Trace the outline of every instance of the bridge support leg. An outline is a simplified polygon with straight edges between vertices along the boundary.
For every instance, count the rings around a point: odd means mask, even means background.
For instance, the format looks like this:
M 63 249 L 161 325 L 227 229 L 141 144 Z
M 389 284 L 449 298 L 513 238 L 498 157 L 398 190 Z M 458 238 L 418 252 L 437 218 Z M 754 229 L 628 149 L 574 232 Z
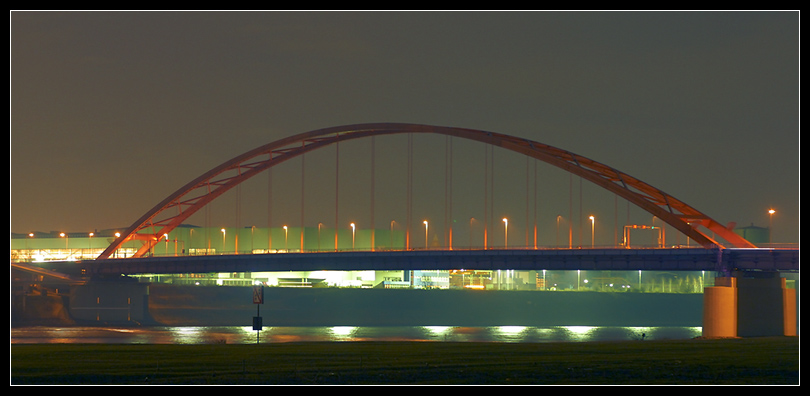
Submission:
M 704 288 L 703 321 L 702 333 L 704 337 L 714 338 L 737 337 L 737 291 L 736 278 L 728 277 L 717 277 L 715 280 L 715 286 Z
M 765 278 L 726 277 L 715 278 L 715 286 L 704 289 L 703 336 L 711 338 L 773 336 L 796 336 L 796 291 L 786 287 L 786 279 L 777 276 Z

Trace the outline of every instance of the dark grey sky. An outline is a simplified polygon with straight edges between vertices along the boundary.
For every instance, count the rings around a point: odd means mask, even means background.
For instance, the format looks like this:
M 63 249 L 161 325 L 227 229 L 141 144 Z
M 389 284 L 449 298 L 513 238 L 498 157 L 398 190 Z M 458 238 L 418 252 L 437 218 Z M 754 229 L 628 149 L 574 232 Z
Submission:
M 774 239 L 781 242 L 799 242 L 799 12 L 10 12 L 10 231 L 102 229 L 128 226 L 159 201 L 205 171 L 241 153 L 286 136 L 324 127 L 367 122 L 404 122 L 473 128 L 523 137 L 566 149 L 612 166 L 666 191 L 723 223 L 768 226 L 767 208 L 774 207 Z M 455 171 L 460 173 L 481 160 L 457 145 Z M 380 143 L 377 156 L 401 155 L 402 145 Z M 306 159 L 326 170 L 330 161 L 327 153 Z M 517 182 L 525 178 L 524 162 L 517 162 Z M 547 187 L 567 195 L 568 183 Z

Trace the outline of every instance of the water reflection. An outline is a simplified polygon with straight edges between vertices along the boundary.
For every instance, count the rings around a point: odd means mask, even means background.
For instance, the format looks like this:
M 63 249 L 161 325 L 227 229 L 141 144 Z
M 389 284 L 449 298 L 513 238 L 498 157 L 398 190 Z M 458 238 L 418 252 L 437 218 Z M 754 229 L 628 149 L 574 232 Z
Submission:
M 574 341 L 580 341 L 589 339 L 593 337 L 596 327 L 586 326 L 567 326 L 563 328 L 567 333 L 570 338 Z
M 250 326 L 225 326 L 219 327 L 189 326 L 185 327 L 148 327 L 128 328 L 106 327 L 27 327 L 11 329 L 11 343 L 107 343 L 130 344 L 238 344 L 300 342 L 402 341 L 494 342 L 574 342 L 623 340 L 688 339 L 700 336 L 702 331 L 701 327 L 607 327 L 573 326 L 541 327 L 517 326 L 469 327 L 447 326 L 365 327 L 344 326 L 326 327 L 267 327 L 257 332 Z

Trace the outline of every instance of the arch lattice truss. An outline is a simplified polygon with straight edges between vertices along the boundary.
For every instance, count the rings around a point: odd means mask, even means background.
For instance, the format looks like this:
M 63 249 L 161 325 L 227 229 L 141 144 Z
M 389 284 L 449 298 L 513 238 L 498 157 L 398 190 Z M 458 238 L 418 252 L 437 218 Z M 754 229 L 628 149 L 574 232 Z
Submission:
M 409 133 L 427 133 L 447 135 L 482 142 L 527 155 L 558 167 L 592 182 L 624 198 L 662 220 L 706 248 L 722 247 L 714 238 L 696 228 L 703 226 L 735 247 L 742 248 L 754 248 L 755 246 L 726 227 L 683 202 L 646 183 L 606 165 L 564 150 L 530 140 L 497 133 L 461 128 L 395 123 L 376 123 L 334 127 L 307 132 L 281 139 L 245 153 L 220 165 L 187 184 L 169 196 L 135 222 L 100 255 L 99 260 L 108 258 L 127 241 L 141 239 L 144 243 L 133 257 L 139 257 L 150 250 L 159 240 L 208 203 L 242 182 L 280 163 L 313 150 L 339 142 L 373 136 Z

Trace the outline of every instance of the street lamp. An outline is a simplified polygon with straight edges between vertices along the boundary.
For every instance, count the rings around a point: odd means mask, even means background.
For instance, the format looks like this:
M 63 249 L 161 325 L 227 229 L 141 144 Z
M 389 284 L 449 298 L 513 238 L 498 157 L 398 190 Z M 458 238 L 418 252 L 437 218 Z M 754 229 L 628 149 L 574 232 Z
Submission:
M 352 249 L 355 249 L 355 239 L 356 227 L 355 223 L 350 223 L 350 225 L 352 229 Z
M 772 243 L 772 219 L 773 215 L 776 211 L 774 209 L 770 209 L 768 210 L 769 216 L 769 234 L 768 232 L 769 238 L 769 244 Z
M 225 240 L 226 232 L 225 228 L 222 228 L 221 230 L 223 243 L 222 244 L 222 252 L 224 255 L 225 249 Z
M 323 223 L 319 222 L 318 225 L 318 249 L 320 252 L 321 244 L 321 228 L 323 225 Z
M 428 221 L 424 219 L 423 223 L 425 226 L 425 247 L 427 250 L 428 246 Z
M 120 238 L 121 236 L 120 232 L 115 232 L 115 234 L 114 234 L 116 239 Z M 114 257 L 118 258 L 118 253 L 119 249 L 118 248 L 115 250 Z
M 164 233 L 163 236 L 165 239 L 165 254 L 168 255 L 168 246 L 169 238 L 168 234 Z
M 390 249 L 394 250 L 393 241 L 393 235 L 395 220 L 392 220 L 390 223 Z
M 287 251 L 288 247 L 287 243 L 288 239 L 288 227 L 285 225 L 282 227 L 285 233 L 285 252 Z
M 66 233 L 62 232 L 60 233 L 60 237 L 65 238 L 66 243 L 65 246 L 67 253 L 67 257 L 70 258 L 71 254 L 69 249 L 68 240 L 69 238 Z
M 592 214 L 589 218 L 591 220 L 591 224 L 592 248 L 594 247 L 594 226 L 595 218 Z
M 507 218 L 503 218 L 502 221 L 504 222 L 505 238 L 505 242 L 504 247 L 507 248 L 508 246 L 508 222 Z

